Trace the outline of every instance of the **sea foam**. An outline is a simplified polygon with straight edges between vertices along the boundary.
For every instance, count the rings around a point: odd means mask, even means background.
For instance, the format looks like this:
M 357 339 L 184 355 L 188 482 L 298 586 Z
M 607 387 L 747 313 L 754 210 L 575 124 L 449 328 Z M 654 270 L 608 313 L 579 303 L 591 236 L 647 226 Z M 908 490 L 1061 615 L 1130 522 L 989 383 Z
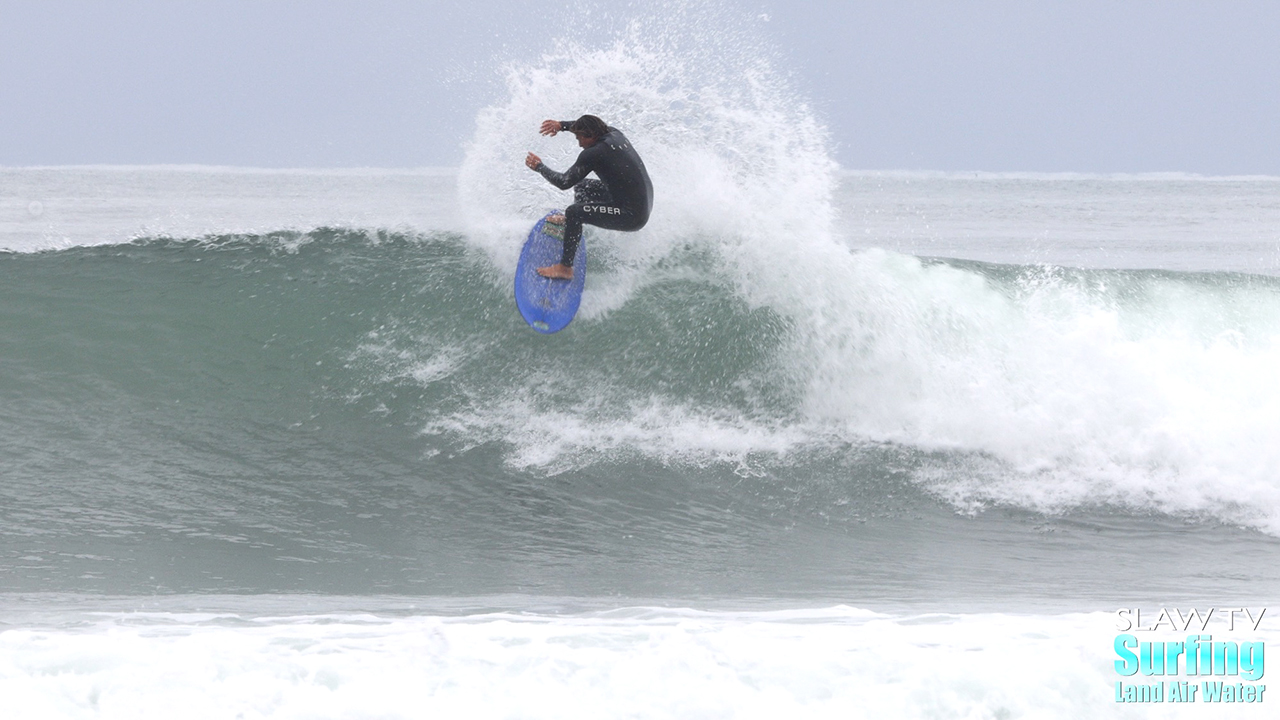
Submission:
M 94 612 L 50 626 L 35 624 L 0 634 L 0 688 L 4 688 L 7 717 L 127 718 L 408 717 L 463 714 L 477 718 L 775 717 L 851 718 L 1088 717 L 1199 717 L 1218 708 L 1167 704 L 1129 707 L 1113 703 L 1113 614 L 1033 615 L 893 615 L 842 607 L 776 611 L 710 611 L 641 607 L 579 613 L 500 612 L 454 615 L 412 613 L 344 612 L 275 616 L 238 612 Z M 1240 717 L 1264 717 L 1264 705 L 1231 708 Z

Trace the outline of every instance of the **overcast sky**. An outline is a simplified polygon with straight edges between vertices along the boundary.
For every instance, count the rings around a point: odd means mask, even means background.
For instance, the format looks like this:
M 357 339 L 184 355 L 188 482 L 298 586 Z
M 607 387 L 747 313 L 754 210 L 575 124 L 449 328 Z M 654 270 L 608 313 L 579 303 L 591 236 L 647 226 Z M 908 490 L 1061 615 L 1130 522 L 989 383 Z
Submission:
M 497 99 L 500 61 L 535 56 L 572 7 L 623 16 L 645 6 L 645 2 L 548 0 L 273 2 L 0 0 L 0 165 L 191 163 L 267 167 L 456 166 L 478 108 Z M 746 14 L 769 16 L 765 28 L 797 85 L 831 130 L 837 160 L 848 169 L 1127 172 L 1180 171 L 1202 174 L 1280 174 L 1280 2 L 906 2 L 726 0 Z

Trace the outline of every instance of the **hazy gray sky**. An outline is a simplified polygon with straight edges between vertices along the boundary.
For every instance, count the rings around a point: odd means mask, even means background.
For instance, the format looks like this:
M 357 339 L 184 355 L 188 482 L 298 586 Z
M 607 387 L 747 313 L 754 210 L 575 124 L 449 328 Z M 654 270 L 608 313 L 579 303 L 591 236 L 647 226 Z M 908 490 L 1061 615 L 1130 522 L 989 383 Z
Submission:
M 500 61 L 534 56 L 573 11 L 621 16 L 642 12 L 647 3 L 500 0 L 323 2 L 0 0 L 0 165 L 193 163 L 278 167 L 455 165 L 478 108 L 497 97 Z M 745 14 L 768 14 L 765 30 L 782 53 L 784 67 L 831 130 L 837 159 L 845 168 L 1018 171 L 1161 172 L 1280 175 L 1280 2 L 1239 2 L 807 2 L 728 0 Z

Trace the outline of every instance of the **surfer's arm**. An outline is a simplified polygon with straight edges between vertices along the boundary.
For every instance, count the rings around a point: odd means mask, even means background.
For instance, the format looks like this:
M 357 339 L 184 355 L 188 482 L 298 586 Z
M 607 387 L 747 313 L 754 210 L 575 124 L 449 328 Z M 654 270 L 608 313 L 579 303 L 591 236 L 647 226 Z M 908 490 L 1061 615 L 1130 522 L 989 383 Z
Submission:
M 591 170 L 580 161 L 569 168 L 566 172 L 562 173 L 552 170 L 540 161 L 534 169 L 549 182 L 560 189 L 565 190 L 573 187 L 583 180 Z

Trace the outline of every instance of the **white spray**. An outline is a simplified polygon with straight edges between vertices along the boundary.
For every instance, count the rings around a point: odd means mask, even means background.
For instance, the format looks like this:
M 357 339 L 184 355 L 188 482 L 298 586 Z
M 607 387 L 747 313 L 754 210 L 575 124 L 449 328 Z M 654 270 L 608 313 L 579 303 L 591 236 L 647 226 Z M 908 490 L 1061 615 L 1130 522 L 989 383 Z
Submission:
M 754 19 L 727 22 L 723 12 L 677 5 L 660 19 L 637 20 L 600 48 L 565 41 L 535 63 L 507 69 L 508 98 L 481 112 L 458 182 L 464 212 L 473 222 L 470 238 L 509 274 L 530 221 L 548 207 L 563 207 L 566 197 L 521 166 L 530 149 L 561 170 L 572 162 L 576 146 L 535 134 L 540 120 L 594 113 L 626 132 L 645 159 L 657 190 L 653 220 L 640 234 L 598 234 L 617 260 L 604 274 L 595 274 L 582 310 L 583 322 L 599 321 L 634 297 L 676 248 L 693 246 L 718 258 L 718 282 L 729 282 L 749 306 L 766 307 L 789 321 L 792 335 L 778 362 L 779 381 L 801 389 L 794 410 L 762 425 L 759 418 L 726 421 L 724 412 L 651 397 L 631 418 L 531 421 L 527 404 L 496 411 L 483 424 L 501 416 L 519 463 L 563 462 L 577 453 L 585 463 L 620 446 L 671 460 L 759 451 L 784 455 L 796 446 L 874 441 L 944 452 L 945 461 L 920 471 L 919 479 L 964 508 L 994 502 L 1057 510 L 1082 504 L 1111 503 L 1183 513 L 1206 513 L 1280 532 L 1280 451 L 1273 439 L 1280 436 L 1280 297 L 1272 285 L 1236 291 L 1152 275 L 1136 284 L 1143 297 L 1129 297 L 1049 269 L 1029 270 L 1020 280 L 996 283 L 985 274 L 884 251 L 852 252 L 835 238 L 831 196 L 839 181 L 826 130 L 782 78 Z M 566 429 L 559 443 L 545 434 L 547 426 Z M 682 431 L 671 433 L 661 423 L 678 416 Z M 535 452 L 527 423 L 540 426 Z

